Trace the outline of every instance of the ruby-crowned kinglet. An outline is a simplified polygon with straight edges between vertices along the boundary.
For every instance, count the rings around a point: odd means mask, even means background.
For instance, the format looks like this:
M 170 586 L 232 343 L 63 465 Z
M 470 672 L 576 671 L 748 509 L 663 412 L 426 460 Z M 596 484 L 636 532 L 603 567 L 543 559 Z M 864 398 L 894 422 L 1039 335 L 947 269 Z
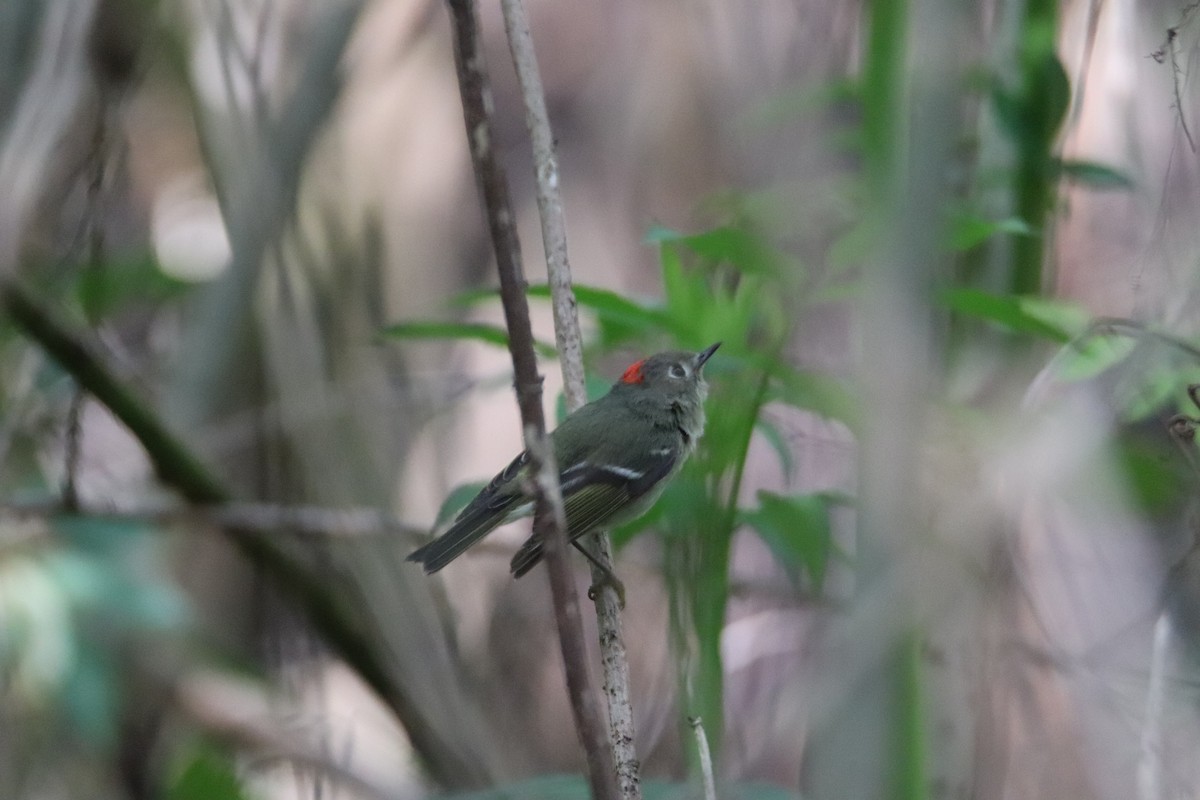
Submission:
M 663 352 L 630 365 L 607 394 L 570 414 L 551 434 L 564 503 L 569 539 L 574 543 L 587 532 L 616 526 L 645 514 L 694 449 L 705 425 L 704 401 L 708 390 L 701 370 L 719 346 L 719 342 L 699 352 Z M 421 562 L 427 574 L 438 571 L 499 525 L 533 514 L 533 502 L 526 492 L 529 451 L 522 452 L 461 511 L 444 533 L 412 553 L 407 560 Z M 528 572 L 542 557 L 543 544 L 535 534 L 523 544 L 511 561 L 511 571 L 516 578 Z

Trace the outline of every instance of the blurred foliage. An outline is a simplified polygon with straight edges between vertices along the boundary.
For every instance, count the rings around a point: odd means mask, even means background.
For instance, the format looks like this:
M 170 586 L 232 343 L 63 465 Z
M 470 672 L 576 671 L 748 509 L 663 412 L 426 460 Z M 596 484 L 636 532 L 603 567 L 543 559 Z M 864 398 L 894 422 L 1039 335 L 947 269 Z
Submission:
M 90 265 L 73 273 L 73 298 L 90 321 L 112 321 L 117 315 L 140 309 L 161 313 L 171 302 L 181 300 L 195 285 L 172 277 L 163 272 L 157 261 L 148 253 L 141 253 L 123 260 L 109 259 L 103 263 Z
M 118 746 L 118 726 L 138 699 L 140 682 L 148 680 L 156 659 L 181 648 L 191 629 L 191 612 L 171 570 L 163 532 L 138 521 L 95 517 L 61 516 L 51 519 L 47 530 L 28 527 L 27 536 L 0 547 L 0 671 L 6 678 L 8 701 L 44 717 L 47 725 L 65 732 L 72 746 L 98 753 L 110 753 Z
M 1011 80 L 999 75 L 992 88 L 991 103 L 1003 135 L 1015 146 L 1016 157 L 1012 166 L 1012 198 L 1015 214 L 1037 232 L 1043 233 L 1053 218 L 1053 201 L 1059 168 L 1055 153 L 1058 132 L 1067 113 L 1071 96 L 1070 82 L 1056 52 L 1058 33 L 1058 0 L 1030 0 L 1021 5 L 1021 15 L 1013 57 L 1016 75 Z M 1047 286 L 1044 271 L 1044 239 L 1040 237 L 1020 237 L 1015 240 L 1008 289 L 1015 294 L 1038 294 Z
M 166 800 L 248 800 L 256 795 L 245 791 L 235 769 L 233 761 L 229 753 L 200 742 L 194 747 L 181 753 L 177 770 L 168 783 Z
M 906 3 L 868 2 L 863 75 L 775 102 L 759 123 L 780 126 L 798 115 L 851 106 L 861 113 L 829 135 L 837 152 L 855 159 L 862 172 L 822 192 L 803 187 L 837 223 L 817 265 L 800 259 L 791 231 L 762 221 L 788 219 L 793 208 L 777 186 L 714 201 L 721 224 L 692 234 L 655 226 L 646 238 L 659 249 L 662 297 L 650 301 L 587 285 L 574 288 L 588 327 L 589 398 L 608 390 L 596 367 L 628 352 L 724 344 L 709 365 L 708 429 L 697 454 L 651 512 L 612 533 L 618 547 L 644 534 L 661 539 L 682 705 L 679 717 L 702 716 L 718 753 L 725 707 L 721 639 L 730 602 L 730 558 L 739 532 L 759 537 L 800 597 L 822 597 L 832 570 L 857 566 L 835 539 L 830 513 L 857 500 L 839 492 L 746 491 L 742 481 L 753 440 L 774 452 L 785 484 L 794 476 L 793 444 L 770 410 L 815 415 L 859 434 L 864 411 L 853 375 L 795 365 L 789 348 L 815 306 L 856 303 L 881 230 L 880 216 L 895 213 L 903 195 L 880 191 L 891 181 L 906 120 L 904 31 L 911 25 Z M 1059 157 L 1056 144 L 1070 102 L 1071 85 L 1056 52 L 1057 3 L 1029 0 L 996 72 L 962 90 L 995 116 L 998 137 L 1016 153 L 997 175 L 982 175 L 970 152 L 963 155 L 961 191 L 945 198 L 943 249 L 951 269 L 931 291 L 953 334 L 944 346 L 987 352 L 997 373 L 1012 367 L 1011 350 L 993 346 L 995 332 L 1036 354 L 1036 366 L 1059 388 L 1095 381 L 1106 386 L 1117 418 L 1133 432 L 1111 444 L 1137 506 L 1151 517 L 1176 512 L 1197 490 L 1195 441 L 1180 442 L 1186 461 L 1165 457 L 1160 440 L 1137 435 L 1169 411 L 1197 416 L 1184 386 L 1200 380 L 1198 345 L 1155 326 L 1123 320 L 1092 320 L 1085 309 L 1046 296 L 1052 282 L 1045 251 L 1062 182 L 1098 191 L 1130 191 L 1134 180 L 1111 165 Z M 8 716 L 44 720 L 71 748 L 113 759 L 122 724 L 136 704 L 144 660 L 175 655 L 198 662 L 193 614 L 172 571 L 167 532 L 156 523 L 102 515 L 69 515 L 56 506 L 39 527 L 6 522 L 0 530 L 0 665 Z M 5 432 L 3 503 L 56 502 L 66 467 L 45 453 L 60 448 L 76 387 L 60 367 L 31 353 L 7 319 L 0 320 L 0 419 Z M 76 255 L 43 272 L 43 286 L 61 307 L 111 334 L 143 316 L 161 313 L 190 292 L 189 285 L 165 276 L 150 256 L 136 253 L 86 264 Z M 238 755 L 186 737 L 174 743 L 166 795 L 174 800 L 247 798 L 236 768 Z M 9 36 L 41 12 L 39 4 L 22 0 L 0 6 L 0 108 L 9 108 L 29 67 L 33 39 Z M 380 336 L 405 342 L 438 339 L 507 346 L 505 329 L 480 322 L 431 320 L 398 322 Z M 901 643 L 905 733 L 913 759 L 924 760 L 930 747 L 917 686 L 917 637 Z M 454 798 L 465 800 L 585 797 L 585 784 L 577 776 L 551 776 Z M 981 255 L 1002 243 L 1001 280 L 984 283 L 973 266 Z M 727 787 L 722 797 L 770 800 L 795 796 L 766 786 Z M 647 781 L 647 800 L 691 797 L 695 787 Z M 479 483 L 454 489 L 438 514 L 439 525 L 478 490 Z M 455 299 L 456 314 L 496 298 L 492 291 L 471 291 Z M 1003 209 L 989 216 L 979 195 L 1004 183 Z M 920 781 L 921 763 L 906 763 L 901 771 Z M 547 286 L 531 286 L 530 297 L 547 299 Z M 539 355 L 553 357 L 553 346 L 539 342 Z
M 72 514 L 57 505 L 65 472 L 77 469 L 67 458 L 45 458 L 48 441 L 67 449 L 63 427 L 79 389 L 60 365 L 31 350 L 6 318 L 0 328 L 0 366 L 9 378 L 0 382 L 0 417 L 6 429 L 0 469 L 6 485 L 0 503 L 50 511 L 42 520 L 20 522 L 22 514 L 0 521 L 0 669 L 7 678 L 11 701 L 45 716 L 46 725 L 66 731 L 85 752 L 109 753 L 118 745 L 118 727 L 138 698 L 131 681 L 158 655 L 179 651 L 195 633 L 189 604 L 172 569 L 170 539 L 157 523 L 117 516 Z M 160 313 L 189 289 L 188 285 L 165 276 L 153 259 L 144 254 L 126 259 L 43 271 L 41 285 L 64 309 L 98 324 L 117 326 L 140 313 Z
M 515 784 L 482 791 L 440 796 L 446 800 L 585 800 L 590 797 L 588 785 L 582 777 L 570 775 L 547 775 Z M 722 800 L 798 800 L 799 795 L 774 787 L 758 784 L 749 783 L 718 786 Z M 643 800 L 691 800 L 698 797 L 696 786 L 645 779 L 642 783 Z

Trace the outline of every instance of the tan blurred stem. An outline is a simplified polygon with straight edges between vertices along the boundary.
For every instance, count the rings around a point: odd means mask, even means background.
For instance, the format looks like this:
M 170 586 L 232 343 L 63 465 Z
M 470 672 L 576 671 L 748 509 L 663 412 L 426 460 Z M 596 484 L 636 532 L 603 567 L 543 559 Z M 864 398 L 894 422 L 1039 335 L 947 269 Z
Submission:
M 542 404 L 542 381 L 538 372 L 525 290 L 526 285 L 506 175 L 493 148 L 494 130 L 490 113 L 493 105 L 474 0 L 448 0 L 452 22 L 456 71 L 461 95 L 468 143 L 495 254 L 515 376 L 514 381 L 531 467 L 536 477 L 534 530 L 544 543 L 568 690 L 578 734 L 585 751 L 593 798 L 620 798 L 614 767 L 588 663 L 579 603 L 567 560 L 568 541 L 557 470 L 546 433 Z
M 1137 771 L 1138 800 L 1160 800 L 1164 797 L 1162 780 L 1163 724 L 1166 662 L 1171 638 L 1171 626 L 1168 614 L 1165 610 L 1155 623 L 1146 704 L 1146 711 L 1140 738 L 1140 755 Z
M 556 341 L 562 371 L 568 412 L 576 410 L 587 402 L 582 355 L 582 342 L 570 269 L 558 161 L 528 20 L 521 0 L 502 0 L 501 4 L 509 45 L 522 93 L 531 140 L 535 168 L 536 192 L 554 316 Z M 601 567 L 591 564 L 593 585 L 600 587 L 595 600 L 610 735 L 622 800 L 640 800 L 641 794 L 627 654 L 623 638 L 620 599 Z M 611 575 L 613 565 L 609 535 L 602 531 L 591 536 L 591 551 Z
M 336 763 L 323 753 L 321 746 L 305 734 L 305 728 L 274 711 L 272 699 L 257 687 L 216 672 L 195 671 L 176 679 L 171 686 L 171 696 L 174 707 L 212 738 L 234 745 L 238 752 L 252 754 L 245 768 L 253 772 L 280 762 L 305 768 L 333 780 L 339 788 L 352 796 L 384 799 L 397 797 L 395 791 L 364 775 Z
M 142 401 L 137 393 L 114 375 L 84 337 L 76 333 L 13 278 L 0 280 L 0 308 L 27 336 L 39 344 L 76 381 L 119 419 L 143 446 L 159 477 L 191 503 L 202 506 L 224 504 L 231 500 L 232 493 Z M 337 585 L 294 560 L 269 536 L 233 527 L 223 528 L 236 548 L 265 572 L 280 589 L 294 601 L 320 635 L 400 718 L 416 750 L 447 774 L 470 776 L 481 784 L 486 778 L 475 763 L 457 756 L 458 750 L 440 737 L 403 690 L 390 679 L 370 631 L 364 630 L 337 594 Z
M 701 718 L 697 716 L 689 719 L 696 741 L 703 786 L 705 800 L 716 800 L 716 794 L 711 753 Z

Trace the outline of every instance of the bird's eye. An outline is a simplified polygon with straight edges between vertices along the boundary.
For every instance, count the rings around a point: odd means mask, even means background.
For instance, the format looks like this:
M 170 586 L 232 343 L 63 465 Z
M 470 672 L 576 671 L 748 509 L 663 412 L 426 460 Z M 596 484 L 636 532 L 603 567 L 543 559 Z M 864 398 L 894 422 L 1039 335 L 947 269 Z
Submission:
M 681 379 L 686 377 L 686 372 L 682 365 L 678 364 L 672 364 L 669 370 L 670 377 L 677 379 Z

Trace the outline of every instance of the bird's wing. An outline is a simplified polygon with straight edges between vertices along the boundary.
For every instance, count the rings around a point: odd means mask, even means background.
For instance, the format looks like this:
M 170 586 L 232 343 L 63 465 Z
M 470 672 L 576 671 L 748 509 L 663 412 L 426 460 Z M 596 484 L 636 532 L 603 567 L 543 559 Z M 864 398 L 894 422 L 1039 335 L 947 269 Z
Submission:
M 524 450 L 516 457 L 484 487 L 458 515 L 456 522 L 480 513 L 506 513 L 520 500 L 524 498 L 520 479 L 530 460 L 529 450 Z
M 668 476 L 675 466 L 679 456 L 677 448 L 660 448 L 646 453 L 624 465 L 600 464 L 584 461 L 562 472 L 563 495 L 569 531 L 582 533 L 588 531 L 606 521 L 618 511 L 633 504 Z
M 567 525 L 572 539 L 620 518 L 620 512 L 637 508 L 638 502 L 665 479 L 676 466 L 681 454 L 678 447 L 662 447 L 646 451 L 620 466 L 583 460 L 569 466 L 560 473 Z M 527 540 L 510 564 L 514 576 L 520 577 L 537 563 L 542 555 L 542 542 L 535 536 Z
M 457 516 L 445 533 L 410 554 L 406 560 L 420 562 L 427 574 L 438 571 L 488 533 L 500 525 L 525 497 L 521 489 L 520 476 L 529 461 L 528 451 L 524 451 L 490 481 Z

